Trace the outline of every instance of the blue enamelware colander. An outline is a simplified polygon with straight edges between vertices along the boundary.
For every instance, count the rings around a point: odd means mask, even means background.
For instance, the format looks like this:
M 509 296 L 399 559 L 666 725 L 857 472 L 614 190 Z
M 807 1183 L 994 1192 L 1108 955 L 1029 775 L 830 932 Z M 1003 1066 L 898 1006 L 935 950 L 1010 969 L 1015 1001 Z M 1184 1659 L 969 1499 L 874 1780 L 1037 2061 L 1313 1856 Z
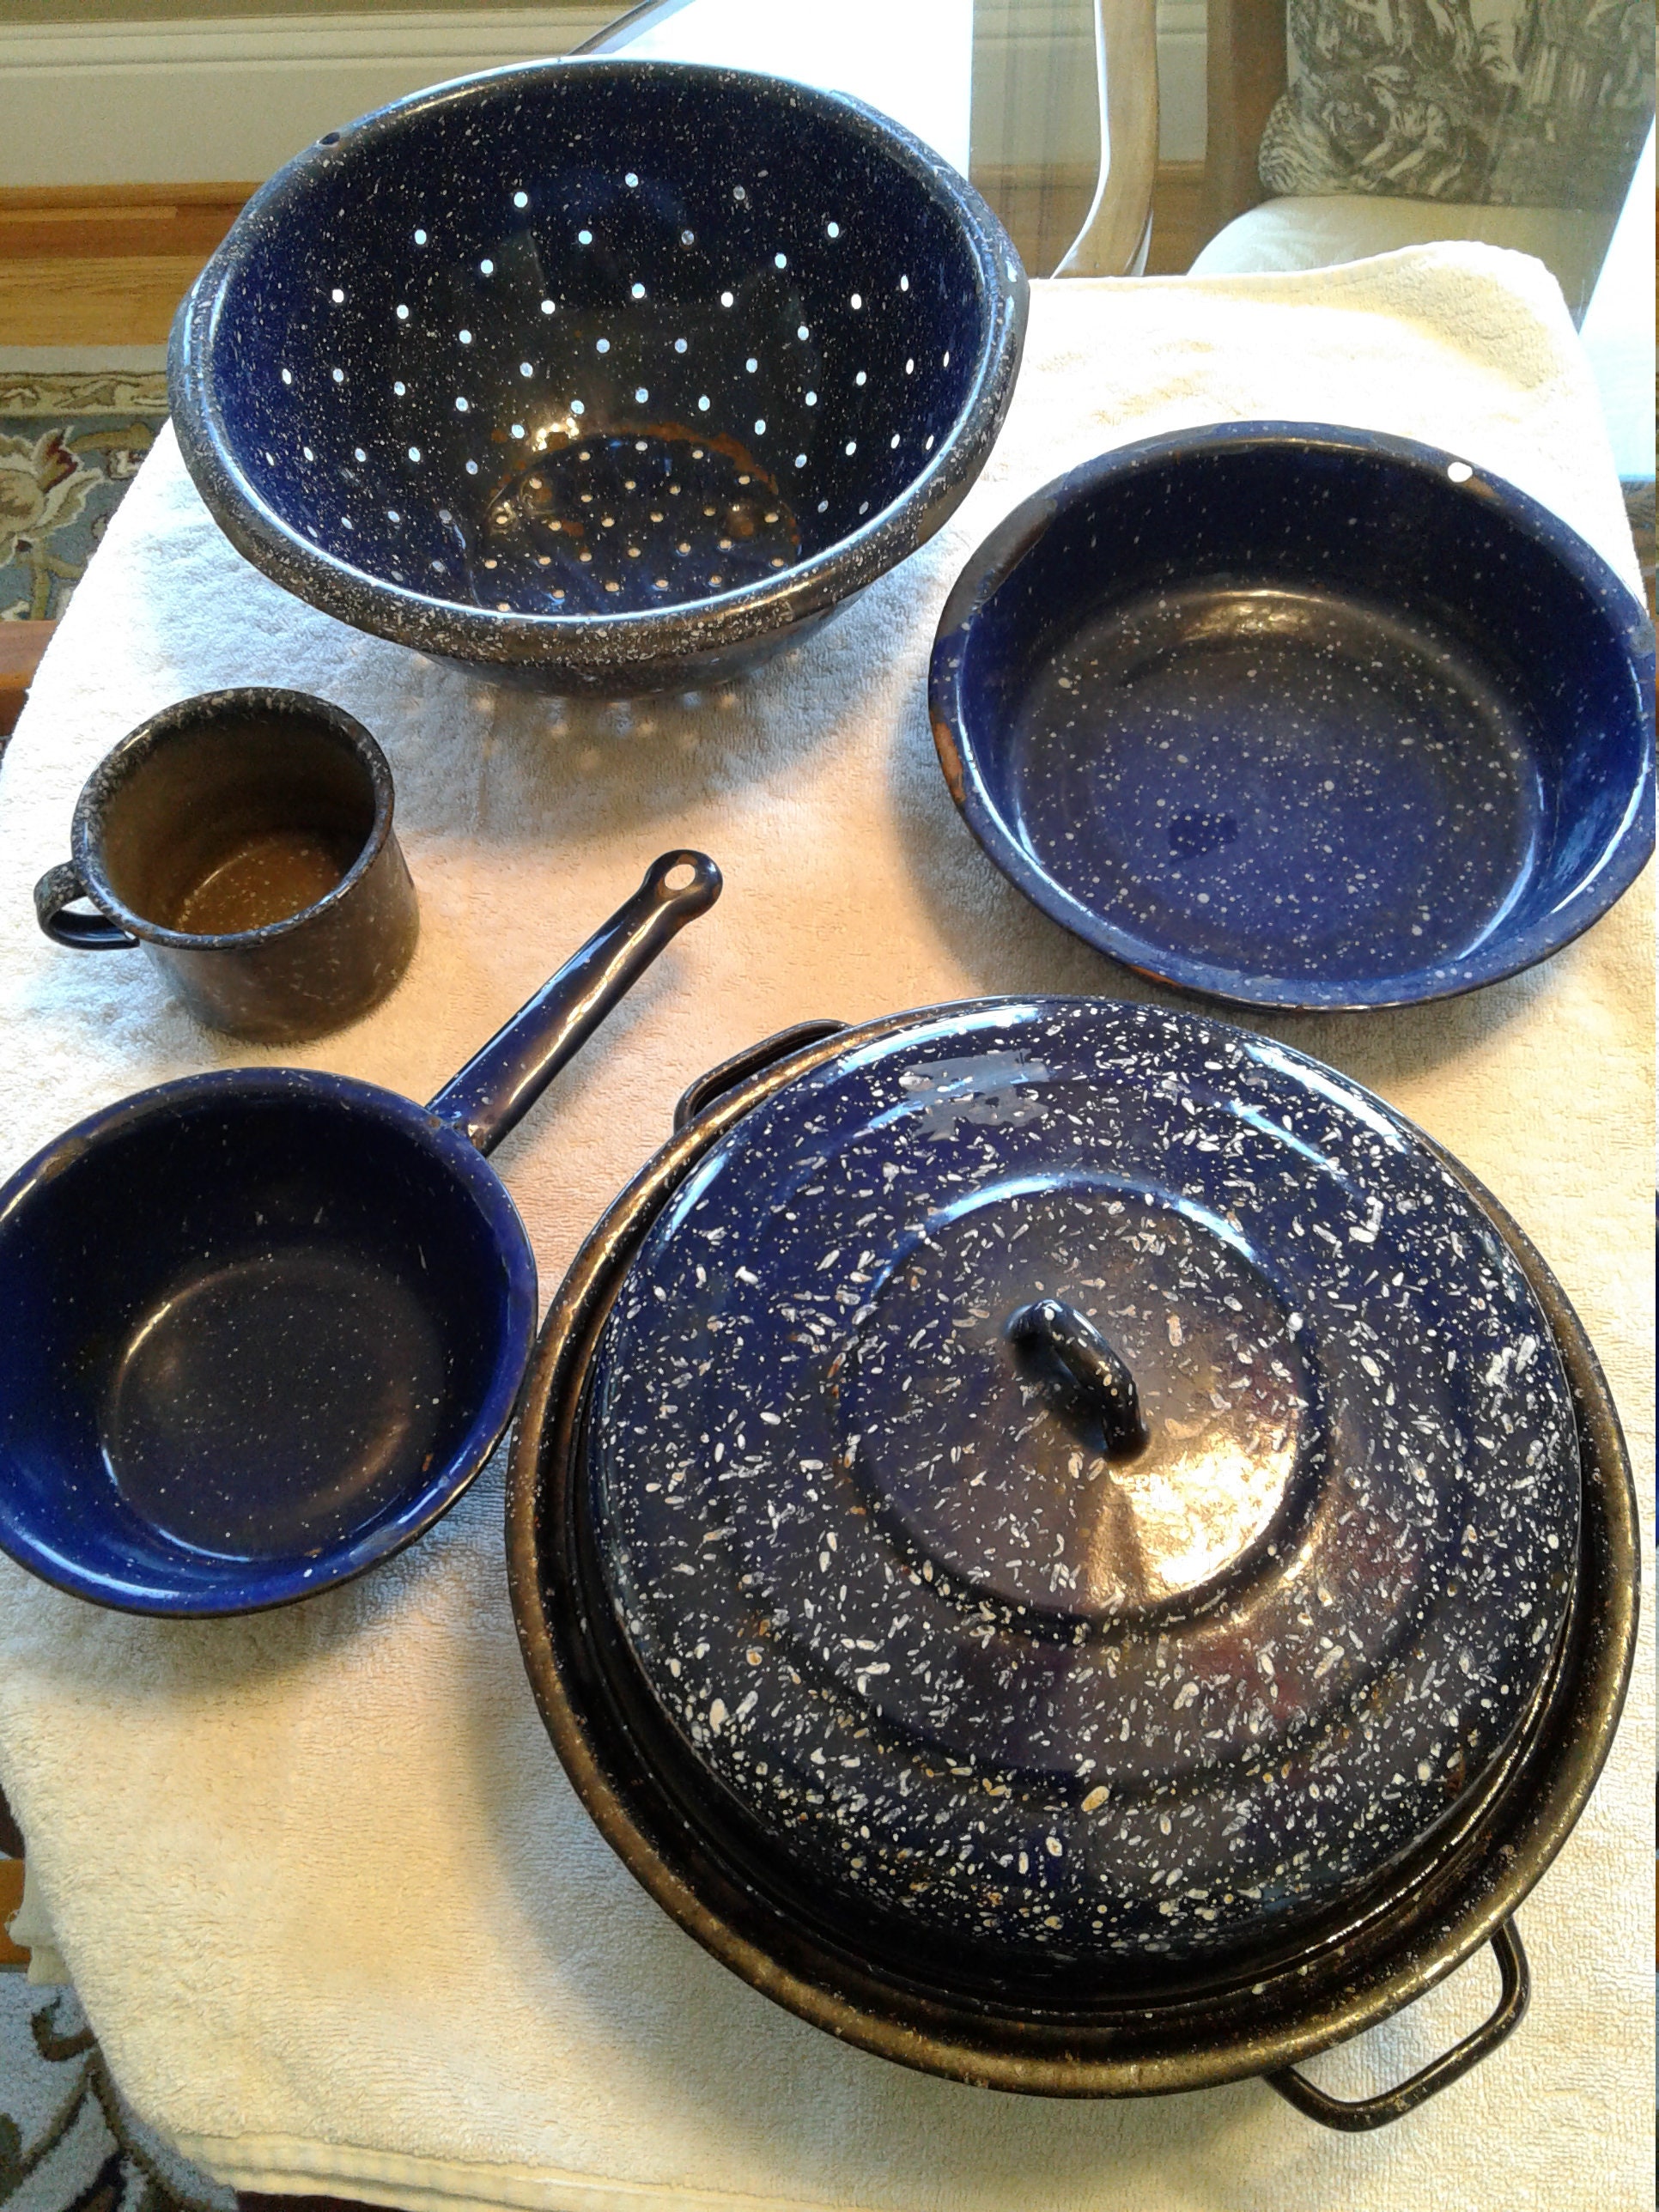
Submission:
M 240 550 L 285 587 L 347 622 L 410 646 L 567 690 L 624 695 L 721 677 L 802 634 L 937 531 L 977 477 L 1013 389 L 1027 304 L 1024 274 L 998 222 L 967 181 L 907 132 L 855 100 L 756 74 L 685 64 L 611 58 L 532 64 L 436 87 L 327 134 L 253 197 L 179 312 L 170 359 L 171 403 L 185 459 L 206 502 Z

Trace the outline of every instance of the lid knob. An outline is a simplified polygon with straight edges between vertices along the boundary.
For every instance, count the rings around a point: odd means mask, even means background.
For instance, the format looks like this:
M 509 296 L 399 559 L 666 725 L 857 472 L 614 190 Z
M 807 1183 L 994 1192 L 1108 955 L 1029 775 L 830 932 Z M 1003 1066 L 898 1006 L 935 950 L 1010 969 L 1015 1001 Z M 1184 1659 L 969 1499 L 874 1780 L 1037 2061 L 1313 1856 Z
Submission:
M 1112 1346 L 1089 1318 L 1060 1299 L 1045 1297 L 1017 1309 L 1006 1325 L 1006 1335 L 1017 1346 L 1046 1355 L 1065 1370 L 1101 1422 L 1108 1456 L 1127 1459 L 1143 1449 L 1149 1440 L 1133 1374 Z

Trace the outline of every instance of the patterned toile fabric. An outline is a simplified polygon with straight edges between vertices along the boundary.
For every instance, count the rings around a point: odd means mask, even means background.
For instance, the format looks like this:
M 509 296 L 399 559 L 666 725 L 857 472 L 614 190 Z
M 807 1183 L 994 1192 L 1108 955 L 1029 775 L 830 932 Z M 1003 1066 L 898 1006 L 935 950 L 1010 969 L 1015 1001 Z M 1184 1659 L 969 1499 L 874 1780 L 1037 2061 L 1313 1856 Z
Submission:
M 164 373 L 31 373 L 0 368 L 0 620 L 59 617 L 122 495 L 168 413 Z
M 1613 210 L 1620 205 L 1655 110 L 1655 16 L 1652 0 L 1287 0 L 1288 89 L 1274 106 L 1260 145 L 1259 175 L 1270 191 L 1282 195 L 1362 192 L 1453 202 Z

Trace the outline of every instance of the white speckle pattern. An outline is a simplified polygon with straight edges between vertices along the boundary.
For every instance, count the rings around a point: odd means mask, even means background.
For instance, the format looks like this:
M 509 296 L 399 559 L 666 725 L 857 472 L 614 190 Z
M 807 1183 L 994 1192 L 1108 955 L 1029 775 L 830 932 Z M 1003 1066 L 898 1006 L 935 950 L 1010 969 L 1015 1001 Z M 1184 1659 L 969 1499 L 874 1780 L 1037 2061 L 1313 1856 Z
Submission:
M 1577 1523 L 1577 1431 L 1547 1324 L 1492 1227 L 1405 1126 L 1329 1071 L 1200 1016 L 1056 1000 L 957 1012 L 830 1062 L 738 1122 L 663 1210 L 625 1280 L 595 1357 L 592 1504 L 614 1613 L 677 1729 L 812 1881 L 968 1942 L 1034 1943 L 1056 1960 L 1221 1960 L 1260 1939 L 1264 1904 L 1282 1931 L 1331 1911 L 1455 1812 L 1522 1726 L 1565 1613 Z M 1139 1458 L 1109 1460 L 1055 1376 L 1011 1349 L 1009 1313 L 1051 1295 L 1091 1316 L 1137 1376 L 1152 1441 Z
M 283 359 L 266 367 L 254 464 L 269 499 L 289 477 L 303 505 L 290 524 L 311 552 L 346 558 L 356 580 L 380 574 L 434 596 L 428 629 L 453 637 L 467 605 L 523 615 L 684 606 L 710 592 L 766 583 L 851 537 L 860 518 L 901 505 L 918 465 L 908 428 L 947 437 L 964 411 L 986 413 L 967 376 L 901 379 L 901 362 L 936 359 L 945 339 L 975 354 L 988 312 L 981 246 L 959 208 L 872 158 L 861 126 L 842 152 L 842 126 L 825 125 L 826 163 L 793 179 L 763 166 L 741 179 L 686 165 L 671 131 L 646 186 L 635 147 L 550 137 L 560 160 L 528 185 L 526 143 L 498 137 L 495 174 L 466 137 L 465 99 L 432 121 L 433 166 L 413 167 L 398 192 L 356 203 L 322 278 L 296 267 L 283 281 Z M 649 431 L 653 451 L 632 478 L 612 471 L 611 528 L 581 527 L 562 502 L 576 441 L 602 435 L 607 466 L 637 430 Z M 732 463 L 719 485 L 698 465 L 700 501 L 668 489 L 696 435 Z M 924 250 L 941 276 L 929 311 L 908 294 L 905 266 Z M 860 543 L 887 566 L 902 532 Z M 746 502 L 779 514 L 750 537 Z M 300 428 L 315 455 L 299 482 Z M 395 544 L 386 521 L 392 505 L 404 519 Z M 526 479 L 544 465 L 544 496 Z

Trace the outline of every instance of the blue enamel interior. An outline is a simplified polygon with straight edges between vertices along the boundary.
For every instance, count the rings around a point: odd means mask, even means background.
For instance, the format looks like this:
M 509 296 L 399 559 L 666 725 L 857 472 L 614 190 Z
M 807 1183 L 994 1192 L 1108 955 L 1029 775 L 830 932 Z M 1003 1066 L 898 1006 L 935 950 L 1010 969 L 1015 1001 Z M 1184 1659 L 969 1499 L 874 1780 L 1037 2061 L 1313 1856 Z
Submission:
M 208 1613 L 282 1602 L 361 1570 L 419 1532 L 471 1478 L 505 1421 L 534 1321 L 523 1229 L 488 1169 L 456 1174 L 451 1133 L 430 1135 L 417 1109 L 367 1086 L 281 1071 L 212 1077 L 142 1095 L 68 1135 L 15 1180 L 0 1212 L 0 1546 L 48 1579 L 118 1607 Z
M 1196 988 L 1309 1003 L 1377 1002 L 1483 981 L 1572 934 L 1570 909 L 1652 836 L 1638 800 L 1651 769 L 1651 646 L 1633 602 L 1592 554 L 1516 494 L 1358 434 L 1260 436 L 1210 430 L 1091 465 L 1048 492 L 1054 518 L 938 656 L 960 659 L 951 697 L 979 830 L 999 860 L 1050 912 L 1109 951 Z
M 228 447 L 259 499 L 300 536 L 357 569 L 434 599 L 527 614 L 605 614 L 678 605 L 771 578 L 836 543 L 900 495 L 947 441 L 979 375 L 994 310 L 959 217 L 864 119 L 765 78 L 609 64 L 487 80 L 367 121 L 296 161 L 245 226 L 214 327 L 214 391 Z

